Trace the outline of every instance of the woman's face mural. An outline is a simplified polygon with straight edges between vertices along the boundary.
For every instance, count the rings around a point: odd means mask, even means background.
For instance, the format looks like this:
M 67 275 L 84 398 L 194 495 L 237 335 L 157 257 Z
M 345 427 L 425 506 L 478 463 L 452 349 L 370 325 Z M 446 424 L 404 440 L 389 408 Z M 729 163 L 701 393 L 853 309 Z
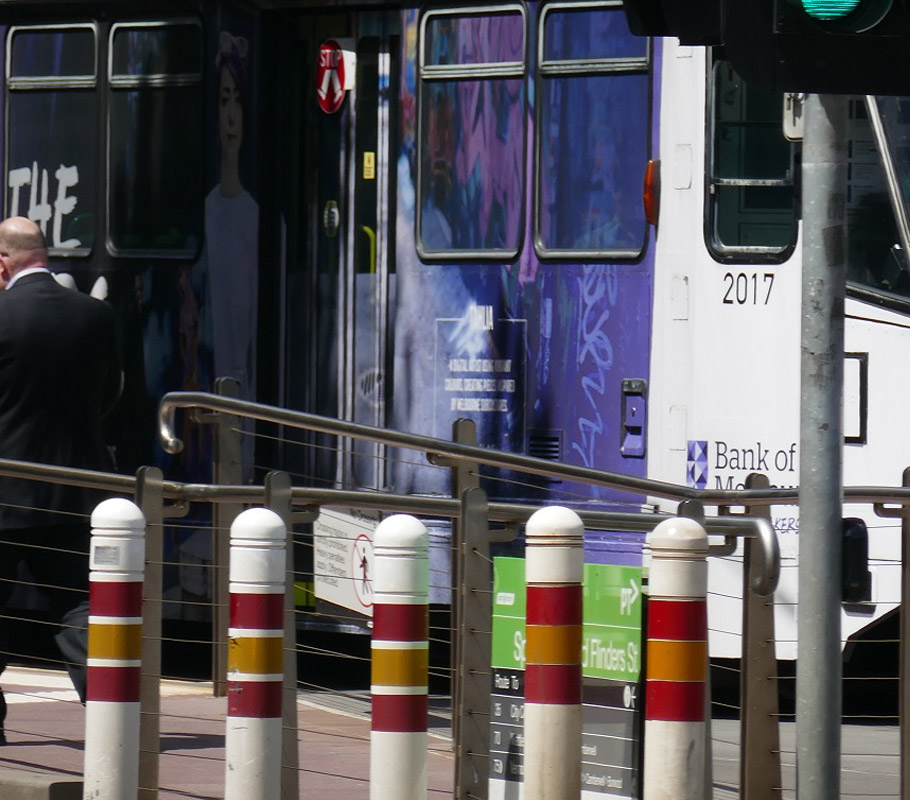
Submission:
M 225 63 L 220 70 L 218 104 L 219 102 L 219 139 L 222 150 L 222 157 L 236 160 L 238 158 L 243 135 L 243 112 L 241 91 L 230 69 Z

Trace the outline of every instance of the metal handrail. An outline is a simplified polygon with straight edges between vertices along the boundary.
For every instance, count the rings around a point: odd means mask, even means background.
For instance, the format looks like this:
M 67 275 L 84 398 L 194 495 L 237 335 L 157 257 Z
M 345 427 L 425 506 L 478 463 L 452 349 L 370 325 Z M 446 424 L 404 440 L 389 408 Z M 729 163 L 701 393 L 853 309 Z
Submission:
M 342 436 L 426 453 L 429 462 L 437 466 L 450 466 L 455 462 L 470 462 L 542 476 L 562 478 L 671 499 L 700 499 L 699 491 L 669 483 L 609 473 L 588 468 L 554 463 L 545 459 L 493 451 L 481 447 L 456 443 L 431 437 L 379 428 L 298 411 L 201 392 L 170 392 L 163 397 L 159 406 L 159 433 L 164 449 L 171 454 L 179 453 L 183 446 L 174 429 L 174 417 L 177 408 L 196 408 L 228 413 L 248 418 L 326 434 Z
M 291 495 L 294 506 L 313 507 L 355 507 L 361 509 L 392 510 L 420 515 L 456 518 L 461 514 L 459 499 L 304 487 L 292 487 Z M 760 542 L 761 571 L 752 588 L 757 594 L 768 595 L 776 589 L 780 568 L 779 548 L 773 527 L 766 520 L 751 517 L 717 516 L 701 520 L 709 534 L 722 535 L 732 543 L 733 537 L 756 537 Z M 0 458 L 0 476 L 23 477 L 44 482 L 55 482 L 103 491 L 136 494 L 138 480 L 132 476 Z M 254 485 L 224 485 L 162 481 L 162 494 L 165 499 L 179 502 L 254 503 L 264 500 L 265 487 Z M 613 512 L 579 509 L 579 514 L 586 526 L 597 529 L 647 533 L 658 523 L 674 516 L 666 513 L 630 512 Z M 490 522 L 519 524 L 524 522 L 537 507 L 511 503 L 491 502 L 488 507 Z M 178 507 L 176 516 L 183 516 L 184 507 Z
M 783 488 L 724 490 L 696 489 L 676 484 L 559 463 L 536 457 L 508 453 L 421 435 L 395 431 L 203 392 L 170 392 L 163 397 L 159 406 L 159 434 L 165 450 L 173 454 L 181 452 L 183 444 L 174 431 L 174 418 L 177 408 L 193 408 L 226 413 L 315 432 L 346 437 L 424 452 L 432 465 L 451 466 L 457 463 L 470 462 L 547 477 L 572 480 L 669 500 L 696 500 L 704 505 L 722 507 L 741 506 L 796 505 L 799 499 L 799 488 Z M 910 488 L 857 486 L 844 488 L 844 503 L 856 503 L 910 505 Z
M 438 466 L 468 461 L 550 477 L 573 479 L 605 486 L 679 500 L 701 500 L 710 493 L 672 484 L 561 464 L 543 459 L 500 452 L 415 434 L 404 433 L 202 392 L 173 392 L 165 395 L 159 406 L 159 432 L 165 451 L 178 454 L 184 445 L 174 432 L 174 416 L 177 408 L 190 408 L 227 413 L 321 433 L 342 436 L 425 452 L 429 461 Z M 399 510 L 409 513 L 458 517 L 461 500 L 438 497 L 428 497 L 292 487 L 292 498 L 296 503 Z M 717 554 L 733 552 L 736 535 L 758 538 L 761 567 L 751 589 L 764 597 L 776 589 L 780 571 L 779 547 L 773 526 L 762 518 L 722 516 L 702 520 L 708 533 L 726 536 L 727 545 L 714 550 Z M 605 512 L 580 509 L 579 513 L 586 526 L 629 532 L 648 532 L 659 522 L 674 515 L 655 513 Z M 518 504 L 489 503 L 489 520 L 497 522 L 524 522 L 532 509 Z M 736 504 L 764 490 L 752 490 L 748 492 L 718 493 L 736 499 Z
M 103 491 L 136 493 L 137 479 L 133 476 L 117 474 L 8 459 L 0 459 L 0 477 L 8 477 L 29 478 L 43 482 L 54 482 L 59 481 L 67 485 L 75 486 Z

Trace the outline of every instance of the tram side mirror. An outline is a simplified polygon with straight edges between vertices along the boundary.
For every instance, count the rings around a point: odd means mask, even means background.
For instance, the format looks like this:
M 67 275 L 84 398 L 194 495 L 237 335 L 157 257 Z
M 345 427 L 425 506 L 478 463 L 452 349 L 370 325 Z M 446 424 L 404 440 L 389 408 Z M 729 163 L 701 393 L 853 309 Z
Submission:
M 868 533 L 866 523 L 860 518 L 844 518 L 842 522 L 842 558 L 841 591 L 842 602 L 847 603 L 867 602 L 871 600 L 871 574 L 868 568 Z

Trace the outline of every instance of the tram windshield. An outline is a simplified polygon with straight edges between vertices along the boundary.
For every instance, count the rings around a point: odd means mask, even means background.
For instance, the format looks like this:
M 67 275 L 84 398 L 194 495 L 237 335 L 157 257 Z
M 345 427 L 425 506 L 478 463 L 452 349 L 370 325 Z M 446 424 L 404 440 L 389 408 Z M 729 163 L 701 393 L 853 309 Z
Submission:
M 910 204 L 910 97 L 858 97 L 851 98 L 849 112 L 847 208 L 848 236 L 848 280 L 878 291 L 910 298 L 910 233 L 907 222 Z

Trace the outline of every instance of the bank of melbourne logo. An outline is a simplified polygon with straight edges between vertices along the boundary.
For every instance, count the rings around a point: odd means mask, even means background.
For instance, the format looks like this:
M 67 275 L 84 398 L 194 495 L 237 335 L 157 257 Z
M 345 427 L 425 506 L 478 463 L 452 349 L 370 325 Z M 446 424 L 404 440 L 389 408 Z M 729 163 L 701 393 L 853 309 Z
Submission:
M 706 488 L 708 480 L 708 442 L 703 440 L 689 440 L 687 450 L 687 485 L 692 488 L 701 489 Z

